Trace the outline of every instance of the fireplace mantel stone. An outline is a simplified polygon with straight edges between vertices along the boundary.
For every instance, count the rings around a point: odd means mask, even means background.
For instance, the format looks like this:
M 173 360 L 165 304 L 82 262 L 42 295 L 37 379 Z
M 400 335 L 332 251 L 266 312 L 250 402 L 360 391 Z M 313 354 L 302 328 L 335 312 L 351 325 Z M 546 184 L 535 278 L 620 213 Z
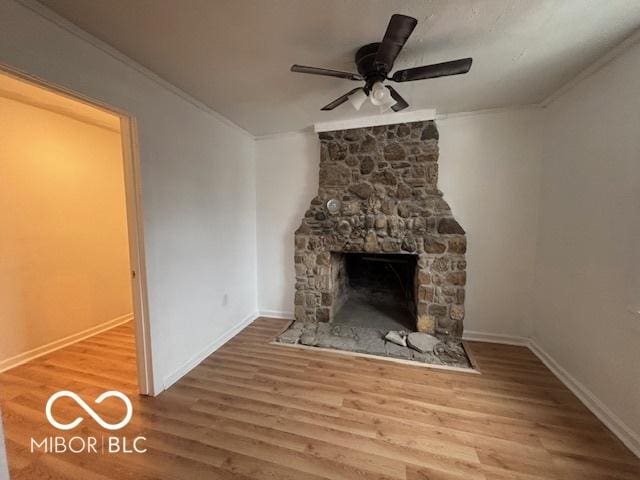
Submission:
M 465 255 L 467 246 L 465 232 L 453 216 L 449 206 L 438 189 L 438 131 L 434 121 L 415 122 L 319 133 L 321 151 L 318 195 L 312 201 L 295 235 L 295 319 L 304 322 L 328 322 L 332 320 L 336 280 L 332 272 L 332 253 L 347 252 L 388 253 L 408 253 L 418 255 L 415 283 L 416 330 L 460 337 L 463 329 L 466 271 Z M 327 207 L 327 201 L 336 199 L 337 209 L 333 214 Z

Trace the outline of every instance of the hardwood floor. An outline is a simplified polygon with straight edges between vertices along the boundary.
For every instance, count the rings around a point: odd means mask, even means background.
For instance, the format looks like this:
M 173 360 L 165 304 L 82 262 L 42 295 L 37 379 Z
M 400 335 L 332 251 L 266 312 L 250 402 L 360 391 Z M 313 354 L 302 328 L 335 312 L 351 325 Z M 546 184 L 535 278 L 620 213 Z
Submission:
M 634 479 L 640 478 L 640 463 L 526 348 L 482 343 L 469 344 L 482 375 L 415 367 L 377 360 L 270 345 L 269 341 L 287 322 L 260 318 L 158 398 L 137 397 L 132 325 L 121 326 L 1 374 L 0 395 L 12 479 L 185 479 L 265 479 L 289 480 L 350 479 L 439 480 Z M 123 417 L 121 401 L 112 398 L 97 406 L 91 401 L 107 389 L 118 389 L 133 399 L 133 421 L 121 431 L 105 432 L 89 416 L 77 427 L 67 433 L 53 429 L 44 416 L 44 406 L 50 394 L 63 389 L 75 391 L 106 420 L 116 422 Z M 30 439 L 50 436 L 145 436 L 147 453 L 90 454 L 30 452 Z M 55 414 L 58 421 L 69 421 L 84 413 L 71 399 L 56 401 Z

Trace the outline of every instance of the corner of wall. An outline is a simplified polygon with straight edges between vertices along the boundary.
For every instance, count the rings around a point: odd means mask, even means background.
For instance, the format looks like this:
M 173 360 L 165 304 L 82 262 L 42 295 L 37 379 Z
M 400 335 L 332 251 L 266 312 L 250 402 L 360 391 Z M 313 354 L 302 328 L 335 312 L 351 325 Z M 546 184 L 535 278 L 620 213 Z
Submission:
M 640 458 L 640 426 L 637 415 L 638 389 L 630 388 L 636 374 L 629 360 L 636 358 L 632 325 L 625 323 L 624 294 L 630 279 L 620 274 L 633 249 L 626 221 L 616 222 L 616 218 L 631 218 L 633 207 L 628 200 L 637 198 L 630 186 L 640 175 L 631 153 L 637 150 L 636 109 L 630 99 L 638 97 L 637 76 L 640 35 L 638 31 L 589 67 L 543 102 L 542 145 L 534 281 L 529 319 L 530 348 L 553 373 L 629 448 Z M 612 249 L 597 249 L 610 238 L 605 232 L 616 230 L 619 247 Z M 585 272 L 597 272 L 601 284 L 582 280 L 589 275 Z M 611 326 L 602 329 L 603 316 Z M 615 349 L 605 350 L 608 345 L 615 345 Z M 576 328 L 584 330 L 576 335 Z
M 254 136 L 251 140 L 251 164 L 253 176 L 253 183 L 252 187 L 254 204 L 253 218 L 254 228 L 254 278 L 254 287 L 255 295 L 253 301 L 254 309 L 257 313 L 260 303 L 260 288 L 258 249 L 258 212 L 259 208 L 258 201 L 258 187 L 257 144 L 257 138 Z
M 545 142 L 547 125 L 546 117 L 549 113 L 546 109 L 540 108 L 538 116 L 540 117 L 537 121 L 535 134 L 537 141 L 539 161 L 537 163 L 538 170 L 535 182 L 537 186 L 537 193 L 535 201 L 535 218 L 532 230 L 535 236 L 535 246 L 533 254 L 532 273 L 532 279 L 530 287 L 529 302 L 527 310 L 523 334 L 526 338 L 533 338 L 536 328 L 535 321 L 537 309 L 535 295 L 538 278 L 537 264 L 538 260 L 540 244 L 541 204 L 543 185 L 543 178 L 546 150 Z

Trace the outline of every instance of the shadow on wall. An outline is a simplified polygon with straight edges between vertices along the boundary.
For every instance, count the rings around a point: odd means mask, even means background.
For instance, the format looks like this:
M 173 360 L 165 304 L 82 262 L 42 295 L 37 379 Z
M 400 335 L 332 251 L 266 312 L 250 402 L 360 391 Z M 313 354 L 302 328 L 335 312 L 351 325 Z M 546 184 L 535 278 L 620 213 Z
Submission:
M 259 306 L 265 314 L 293 317 L 293 287 L 295 282 L 294 265 L 294 233 L 311 200 L 316 194 L 318 187 L 319 159 L 320 149 L 318 137 L 314 132 L 280 135 L 258 140 L 257 157 L 257 198 L 258 246 Z
M 294 251 L 294 235 L 295 231 L 299 226 L 300 219 L 305 213 L 309 202 L 315 197 L 318 187 L 319 160 L 319 143 L 316 134 L 310 133 L 312 140 L 310 138 L 308 149 L 313 149 L 313 152 L 307 151 L 304 156 L 296 159 L 297 161 L 301 161 L 305 167 L 305 172 L 304 181 L 300 183 L 301 190 L 298 199 L 293 203 L 294 207 L 292 214 L 287 220 L 287 226 L 285 234 L 281 239 L 285 244 L 291 246 L 291 254 L 285 259 L 287 276 L 284 280 L 285 287 L 282 291 L 281 300 L 285 305 L 292 305 L 288 308 L 293 308 L 293 286 L 295 282 Z M 303 163 L 310 158 L 318 160 L 313 165 Z M 291 178 L 287 179 L 293 185 Z

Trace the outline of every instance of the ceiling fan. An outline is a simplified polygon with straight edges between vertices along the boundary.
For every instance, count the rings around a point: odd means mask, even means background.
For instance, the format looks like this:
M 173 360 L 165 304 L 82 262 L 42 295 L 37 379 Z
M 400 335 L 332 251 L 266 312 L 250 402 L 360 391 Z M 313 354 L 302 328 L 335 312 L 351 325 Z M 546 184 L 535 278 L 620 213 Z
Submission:
M 388 76 L 398 55 L 413 31 L 417 23 L 415 18 L 395 13 L 391 18 L 382 41 L 365 45 L 358 50 L 355 57 L 355 62 L 358 73 L 354 73 L 294 64 L 291 68 L 292 72 L 329 76 L 358 81 L 365 81 L 364 86 L 355 88 L 335 100 L 324 106 L 321 110 L 325 111 L 332 110 L 349 100 L 356 110 L 360 109 L 368 97 L 372 104 L 379 107 L 382 113 L 390 109 L 397 112 L 410 106 L 393 87 L 388 85 L 383 85 L 384 81 L 406 82 L 468 73 L 472 63 L 472 58 L 467 58 L 395 71 L 391 77 Z

